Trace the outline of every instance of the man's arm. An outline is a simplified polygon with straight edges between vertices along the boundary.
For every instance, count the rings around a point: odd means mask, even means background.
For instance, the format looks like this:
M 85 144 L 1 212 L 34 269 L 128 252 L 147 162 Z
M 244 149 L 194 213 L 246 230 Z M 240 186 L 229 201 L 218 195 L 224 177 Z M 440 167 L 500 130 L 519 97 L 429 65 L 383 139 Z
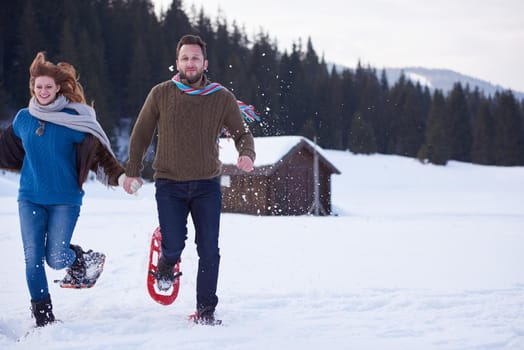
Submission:
M 155 88 L 153 88 L 147 97 L 137 119 L 132 131 L 129 144 L 128 159 L 126 166 L 126 175 L 129 177 L 140 177 L 141 172 L 143 169 L 143 160 L 146 152 L 153 139 L 154 131 L 157 125 L 159 114 L 159 110 L 155 95 Z
M 256 155 L 254 145 L 254 140 L 251 132 L 247 124 L 243 118 L 234 96 L 231 94 L 232 99 L 228 99 L 226 110 L 225 126 L 229 132 L 235 143 L 235 146 L 239 154 L 239 159 L 236 166 L 245 171 L 251 171 L 246 169 L 252 168 L 253 162 L 255 161 Z M 247 157 L 252 161 L 250 166 L 245 160 L 241 161 L 241 157 Z

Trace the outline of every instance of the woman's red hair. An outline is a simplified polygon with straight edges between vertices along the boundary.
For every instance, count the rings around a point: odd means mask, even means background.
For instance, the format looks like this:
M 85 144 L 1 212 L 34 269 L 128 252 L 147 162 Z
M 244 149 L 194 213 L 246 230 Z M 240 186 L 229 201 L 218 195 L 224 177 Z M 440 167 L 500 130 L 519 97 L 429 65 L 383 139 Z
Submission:
M 29 70 L 30 72 L 30 78 L 29 85 L 31 96 L 34 96 L 34 86 L 36 77 L 47 76 L 51 77 L 60 88 L 59 94 L 64 95 L 70 102 L 86 103 L 83 89 L 77 78 L 76 70 L 71 64 L 62 62 L 55 64 L 46 60 L 44 52 L 38 52 L 31 65 Z

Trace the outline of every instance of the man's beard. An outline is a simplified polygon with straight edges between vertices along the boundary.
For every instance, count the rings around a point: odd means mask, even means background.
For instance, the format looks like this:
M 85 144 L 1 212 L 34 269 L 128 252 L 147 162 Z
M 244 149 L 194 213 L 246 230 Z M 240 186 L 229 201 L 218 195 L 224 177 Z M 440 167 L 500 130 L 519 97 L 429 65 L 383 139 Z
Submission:
M 203 76 L 203 71 L 199 72 L 196 76 L 191 79 L 187 77 L 187 76 L 185 73 L 180 71 L 179 73 L 180 79 L 185 79 L 190 84 L 194 84 L 200 81 L 202 81 L 201 80 Z

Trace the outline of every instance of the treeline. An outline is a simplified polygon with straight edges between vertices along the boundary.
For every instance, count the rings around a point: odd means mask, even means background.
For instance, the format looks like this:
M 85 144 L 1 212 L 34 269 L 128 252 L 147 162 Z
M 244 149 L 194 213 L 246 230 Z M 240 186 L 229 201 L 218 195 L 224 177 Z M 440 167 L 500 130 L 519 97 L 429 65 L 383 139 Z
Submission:
M 191 8 L 187 14 L 181 1 L 175 0 L 160 18 L 155 15 L 151 0 L 20 0 L 3 3 L 0 25 L 0 114 L 3 120 L 11 120 L 17 110 L 28 104 L 28 68 L 37 51 L 44 50 L 51 61 L 66 61 L 75 65 L 89 100 L 94 102 L 100 122 L 109 133 L 117 129 L 123 119 L 135 119 L 151 86 L 172 77 L 168 67 L 175 64 L 176 43 L 181 36 L 188 33 L 199 34 L 208 43 L 209 77 L 231 89 L 239 99 L 254 105 L 261 112 L 262 122 L 252 126 L 255 136 L 292 135 L 316 136 L 321 147 L 367 154 L 376 153 L 405 155 L 437 164 L 445 164 L 450 160 L 499 165 L 524 165 L 524 101 L 518 101 L 510 90 L 487 97 L 475 88 L 457 83 L 450 92 L 432 91 L 403 77 L 392 85 L 385 79 L 385 73 L 360 63 L 353 69 L 340 69 L 327 63 L 316 52 L 311 41 L 303 42 L 299 39 L 289 51 L 280 52 L 270 34 L 262 31 L 250 40 L 243 28 L 221 16 L 214 19 L 209 18 L 202 9 Z

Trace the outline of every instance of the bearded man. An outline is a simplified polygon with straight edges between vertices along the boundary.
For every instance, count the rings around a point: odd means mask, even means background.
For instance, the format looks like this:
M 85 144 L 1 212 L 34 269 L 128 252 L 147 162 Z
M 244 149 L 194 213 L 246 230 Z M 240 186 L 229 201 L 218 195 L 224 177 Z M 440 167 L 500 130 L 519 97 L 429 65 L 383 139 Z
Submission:
M 177 276 L 173 275 L 173 267 L 180 259 L 187 237 L 187 219 L 190 212 L 195 230 L 195 239 L 199 260 L 196 287 L 196 312 L 192 318 L 198 323 L 215 324 L 215 309 L 218 303 L 217 290 L 220 257 L 219 248 L 219 227 L 222 196 L 220 186 L 221 163 L 219 157 L 218 137 L 225 128 L 234 141 L 239 155 L 237 165 L 241 171 L 252 172 L 255 158 L 254 141 L 240 106 L 245 107 L 231 92 L 218 83 L 211 83 L 204 73 L 208 65 L 205 42 L 197 35 L 184 35 L 177 44 L 176 66 L 178 73 L 171 79 L 153 87 L 146 99 L 133 128 L 130 141 L 124 188 L 132 194 L 134 185 L 139 184 L 145 154 L 152 141 L 155 129 L 158 133 L 158 141 L 153 165 L 158 216 L 162 236 L 161 253 L 157 266 L 156 280 L 158 289 L 163 290 L 169 289 Z

